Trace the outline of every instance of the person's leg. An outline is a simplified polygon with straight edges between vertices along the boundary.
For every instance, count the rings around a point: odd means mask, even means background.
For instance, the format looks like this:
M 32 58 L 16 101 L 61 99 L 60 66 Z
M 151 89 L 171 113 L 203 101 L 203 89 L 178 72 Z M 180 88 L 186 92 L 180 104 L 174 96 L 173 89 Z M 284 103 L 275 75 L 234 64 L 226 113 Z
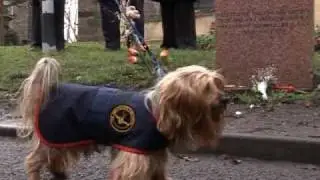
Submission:
M 139 19 L 136 19 L 134 20 L 135 24 L 136 27 L 139 32 L 144 39 L 144 0 L 130 0 L 129 6 L 130 5 L 135 6 L 138 11 L 139 11 L 140 15 L 141 15 Z
M 36 47 L 40 47 L 40 49 L 42 44 L 41 35 L 41 0 L 32 0 L 31 5 L 32 3 L 32 25 L 31 32 L 31 46 Z
M 103 34 L 105 41 L 105 48 L 107 49 L 116 50 L 120 49 L 120 21 L 115 13 L 119 11 L 118 10 L 116 3 L 111 0 L 99 0 L 100 5 L 101 21 Z
M 55 26 L 56 46 L 57 50 L 63 50 L 65 45 L 64 32 L 64 16 L 65 4 L 65 0 L 54 0 L 55 18 Z
M 175 10 L 175 15 L 176 21 L 175 25 L 176 33 L 176 40 L 178 48 L 196 48 L 196 29 L 195 22 L 194 3 L 191 1 L 179 1 Z
M 170 2 L 160 2 L 161 14 L 162 22 L 163 40 L 161 46 L 161 48 L 167 49 L 171 48 L 175 48 L 177 47 L 175 39 L 176 34 L 175 33 L 175 17 L 174 19 L 175 4 Z

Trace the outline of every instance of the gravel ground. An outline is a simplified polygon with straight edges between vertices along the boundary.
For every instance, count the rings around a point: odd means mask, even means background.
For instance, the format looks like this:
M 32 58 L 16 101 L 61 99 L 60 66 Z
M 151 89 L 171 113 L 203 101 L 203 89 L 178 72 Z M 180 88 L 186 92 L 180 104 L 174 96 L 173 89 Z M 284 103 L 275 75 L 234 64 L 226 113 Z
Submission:
M 226 114 L 227 124 L 225 133 L 226 132 L 249 133 L 253 134 L 266 135 L 275 135 L 297 137 L 303 137 L 320 138 L 320 106 L 307 107 L 302 103 L 297 103 L 293 104 L 284 104 L 275 106 L 273 111 L 267 111 L 266 108 L 256 108 L 250 109 L 248 105 L 230 105 Z M 234 117 L 236 111 L 239 111 L 243 113 L 239 118 Z
M 281 162 L 261 161 L 252 159 L 242 158 L 237 159 L 223 155 L 217 156 L 197 156 L 201 160 L 198 162 L 188 162 L 184 160 L 171 157 L 170 160 L 170 175 L 176 180 L 259 180 L 320 180 L 320 167 L 314 165 L 290 163 L 291 162 Z M 26 179 L 23 168 L 23 161 L 24 157 L 27 153 L 26 143 L 20 140 L 8 138 L 0 138 L 0 180 L 24 180 Z M 83 159 L 80 163 L 72 172 L 71 180 L 104 180 L 107 174 L 108 168 L 109 156 L 104 154 L 96 154 L 87 160 Z M 46 172 L 43 179 L 49 179 L 50 177 Z
M 0 99 L 0 121 L 5 120 L 7 119 L 5 119 L 10 111 L 10 109 L 6 103 L 5 104 L 4 100 Z

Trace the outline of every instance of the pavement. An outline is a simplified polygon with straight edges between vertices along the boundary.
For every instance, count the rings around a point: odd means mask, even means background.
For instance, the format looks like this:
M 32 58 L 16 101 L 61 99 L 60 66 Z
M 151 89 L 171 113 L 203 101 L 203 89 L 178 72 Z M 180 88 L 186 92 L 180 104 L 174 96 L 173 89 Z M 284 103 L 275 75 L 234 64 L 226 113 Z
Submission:
M 258 180 L 320 180 L 320 166 L 309 164 L 304 164 L 279 161 L 264 161 L 248 158 L 237 158 L 225 155 L 210 155 L 202 154 L 194 156 L 201 160 L 197 162 L 190 162 L 180 159 L 174 157 L 170 157 L 168 169 L 171 177 L 175 180 Z M 26 178 L 23 166 L 23 161 L 28 152 L 27 143 L 23 140 L 16 138 L 0 137 L 0 175 L 1 173 L 0 180 L 25 180 Z M 87 159 L 83 158 L 77 166 L 70 171 L 70 180 L 105 180 L 109 169 L 109 164 L 110 159 L 108 154 L 105 152 L 101 154 L 95 154 Z M 49 179 L 50 177 L 47 172 L 42 172 L 43 179 Z
M 16 131 L 17 128 L 19 124 L 19 119 L 14 119 L 16 120 L 4 120 L 0 121 L 0 136 L 11 137 L 15 137 L 17 136 Z
M 217 149 L 211 149 L 207 148 L 201 149 L 194 153 L 199 154 L 226 154 L 234 156 L 257 158 L 258 159 L 267 160 L 288 161 L 300 163 L 307 163 L 320 165 L 320 140 L 311 138 L 300 138 L 280 136 L 268 136 L 256 135 L 240 133 L 225 133 L 223 136 Z M 16 129 L 19 123 L 19 119 L 12 119 L 10 120 L 6 120 L 0 121 L 0 136 L 15 137 L 16 135 Z

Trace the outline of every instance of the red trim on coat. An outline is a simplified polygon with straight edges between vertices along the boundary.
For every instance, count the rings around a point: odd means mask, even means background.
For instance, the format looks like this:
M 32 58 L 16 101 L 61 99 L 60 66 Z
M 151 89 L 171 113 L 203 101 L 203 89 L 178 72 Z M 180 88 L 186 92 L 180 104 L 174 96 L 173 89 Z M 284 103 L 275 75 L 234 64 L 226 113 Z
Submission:
M 138 149 L 125 146 L 119 144 L 116 144 L 112 145 L 112 147 L 118 149 L 122 151 L 128 152 L 136 154 L 148 154 L 146 153 L 148 152 L 144 151 Z

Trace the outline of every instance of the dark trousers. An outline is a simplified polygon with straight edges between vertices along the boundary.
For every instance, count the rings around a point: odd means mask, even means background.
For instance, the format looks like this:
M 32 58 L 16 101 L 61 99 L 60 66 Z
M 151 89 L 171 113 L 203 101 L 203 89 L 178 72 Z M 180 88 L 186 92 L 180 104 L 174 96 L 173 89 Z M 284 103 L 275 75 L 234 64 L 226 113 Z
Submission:
M 64 35 L 64 16 L 65 0 L 54 0 L 54 5 L 55 13 L 54 11 L 55 26 L 56 46 L 57 50 L 61 50 L 64 49 L 65 44 Z M 31 42 L 32 46 L 41 47 L 42 43 L 41 32 L 41 13 L 42 11 L 41 0 L 32 0 L 32 29 Z
M 120 21 L 116 15 L 115 14 L 120 11 L 119 10 L 116 3 L 112 0 L 99 0 L 100 5 L 101 19 L 102 29 L 105 42 L 105 46 L 107 49 L 111 49 L 115 50 L 120 49 Z M 137 29 L 144 38 L 144 18 L 143 7 L 144 3 L 143 0 L 131 0 L 129 5 L 132 5 L 136 7 L 139 11 L 141 15 L 141 19 L 135 20 L 135 24 L 137 28 Z
M 194 5 L 192 1 L 179 1 L 175 2 L 160 2 L 162 22 L 163 37 L 163 41 L 161 45 L 162 48 L 196 48 L 196 37 L 195 20 Z

